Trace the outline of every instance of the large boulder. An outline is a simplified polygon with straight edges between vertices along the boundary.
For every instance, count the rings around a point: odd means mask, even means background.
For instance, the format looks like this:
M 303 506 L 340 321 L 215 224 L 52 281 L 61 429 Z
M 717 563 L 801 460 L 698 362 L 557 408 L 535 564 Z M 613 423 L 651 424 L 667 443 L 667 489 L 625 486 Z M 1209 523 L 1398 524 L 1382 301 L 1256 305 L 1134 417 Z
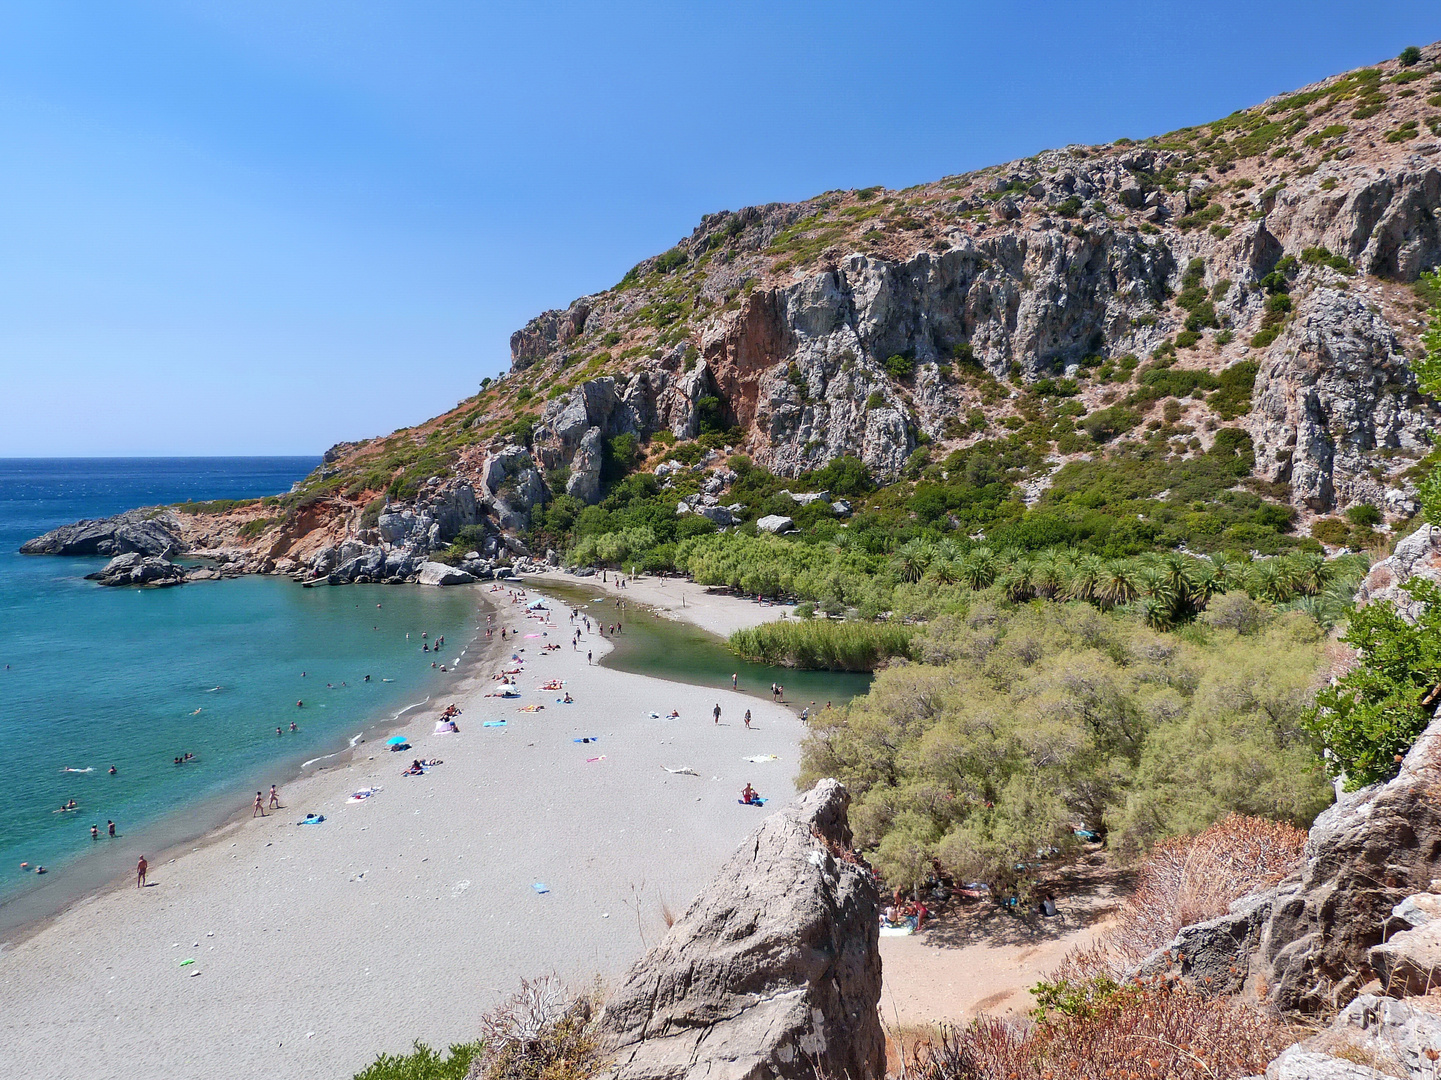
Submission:
M 1386 992 L 1395 995 L 1424 994 L 1434 987 L 1441 986 L 1441 925 L 1431 924 L 1394 933 L 1388 940 L 1371 948 L 1368 953 L 1369 963 Z
M 448 586 L 471 583 L 476 580 L 475 576 L 464 570 L 434 561 L 426 561 L 420 564 L 417 580 L 417 584 L 436 586 Z
M 1273 1001 L 1284 1008 L 1312 1010 L 1344 1005 L 1371 976 L 1369 954 L 1382 940 L 1398 898 L 1425 891 L 1433 878 L 1441 877 L 1441 801 L 1434 798 L 1435 778 L 1441 768 L 1441 721 L 1432 721 L 1408 753 L 1396 778 L 1344 796 L 1317 818 L 1307 839 L 1304 864 L 1296 878 L 1281 885 L 1259 945 L 1259 973 Z
M 182 549 L 178 532 L 164 515 L 144 510 L 127 512 L 104 520 L 85 520 L 61 527 L 24 543 L 19 550 L 24 554 L 46 554 L 76 556 L 113 556 L 134 552 L 147 556 L 169 557 Z
M 768 515 L 760 518 L 757 522 L 757 528 L 761 531 L 776 534 L 785 532 L 794 528 L 794 520 L 788 516 L 780 515 Z
M 850 859 L 851 834 L 846 815 L 850 795 L 839 782 L 825 779 L 790 806 L 766 820 L 669 931 L 665 939 L 633 967 L 606 1006 L 599 1025 L 613 1055 L 612 1080 L 814 1080 L 815 1076 L 876 1080 L 884 1077 L 884 1040 L 877 1009 L 881 986 L 877 889 L 868 870 Z
M 139 552 L 129 552 L 112 558 L 101 571 L 86 575 L 87 579 L 93 580 L 107 586 L 146 585 L 155 587 L 177 585 L 186 581 L 186 570 L 165 558 L 145 555 Z

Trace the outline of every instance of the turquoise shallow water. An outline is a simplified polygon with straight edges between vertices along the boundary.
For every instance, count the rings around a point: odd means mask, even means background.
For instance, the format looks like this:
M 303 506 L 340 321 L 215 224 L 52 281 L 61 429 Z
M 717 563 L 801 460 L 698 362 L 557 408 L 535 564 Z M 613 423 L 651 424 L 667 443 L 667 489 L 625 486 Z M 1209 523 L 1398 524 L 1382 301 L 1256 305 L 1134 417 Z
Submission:
M 0 787 L 0 901 L 20 901 L 28 890 L 54 891 L 66 880 L 89 876 L 148 839 L 182 835 L 188 814 L 244 800 L 258 785 L 278 782 L 302 760 L 333 752 L 370 721 L 386 718 L 444 685 L 432 653 L 421 651 L 422 633 L 447 638 L 441 661 L 449 666 L 474 635 L 476 597 L 472 590 L 383 585 L 304 589 L 285 579 L 247 578 L 158 590 L 106 589 L 83 579 L 104 560 L 19 556 L 20 542 L 58 524 L 147 504 L 194 498 L 241 497 L 282 492 L 316 464 L 311 458 L 129 461 L 0 461 L 0 666 L 0 726 L 7 780 Z M 90 841 L 92 822 L 105 834 L 107 820 L 115 820 L 120 840 Z M 43 878 L 19 870 L 21 860 L 53 869 Z M 52 812 L 73 796 L 80 806 L 73 814 Z M 196 763 L 176 767 L 172 760 L 189 751 Z

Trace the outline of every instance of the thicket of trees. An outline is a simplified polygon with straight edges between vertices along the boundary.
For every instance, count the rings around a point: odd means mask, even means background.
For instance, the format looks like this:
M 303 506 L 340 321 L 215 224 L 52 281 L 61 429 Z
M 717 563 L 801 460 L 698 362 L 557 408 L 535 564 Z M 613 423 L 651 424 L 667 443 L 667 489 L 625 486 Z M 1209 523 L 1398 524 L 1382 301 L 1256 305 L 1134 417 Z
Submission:
M 1162 837 L 1198 831 L 1232 811 L 1306 825 L 1330 800 L 1330 789 L 1302 717 L 1328 674 L 1327 638 L 1317 622 L 1301 612 L 1278 612 L 1241 594 L 1229 595 L 1181 633 L 1159 633 L 1130 618 L 1076 602 L 1011 605 L 994 588 L 978 595 L 965 614 L 941 616 L 919 633 L 912 646 L 923 661 L 881 671 L 869 695 L 816 719 L 804 748 L 800 784 L 828 775 L 842 779 L 853 792 L 852 826 L 889 884 L 900 886 L 926 881 L 937 869 L 957 879 L 1009 884 L 1028 873 L 1023 864 L 1074 845 L 1077 826 L 1106 837 L 1121 852 L 1139 852 Z

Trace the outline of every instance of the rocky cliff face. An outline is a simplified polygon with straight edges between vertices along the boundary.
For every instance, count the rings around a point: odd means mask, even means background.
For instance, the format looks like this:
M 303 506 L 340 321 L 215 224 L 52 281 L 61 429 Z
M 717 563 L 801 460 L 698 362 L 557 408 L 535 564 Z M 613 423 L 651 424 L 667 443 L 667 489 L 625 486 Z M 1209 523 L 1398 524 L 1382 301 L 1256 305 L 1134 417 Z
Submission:
M 851 835 L 846 816 L 849 795 L 836 780 L 824 780 L 786 809 L 767 819 L 670 930 L 664 941 L 636 964 L 607 1002 L 599 1024 L 614 1054 L 613 1080 L 812 1080 L 817 1076 L 883 1080 L 884 1040 L 878 1013 L 881 984 L 878 895 L 870 873 L 849 859 Z
M 685 439 L 709 433 L 781 476 L 794 477 L 846 454 L 861 458 L 879 481 L 896 482 L 918 444 L 943 453 L 1021 425 L 1026 387 L 1063 395 L 1078 431 L 1041 447 L 1046 470 L 1151 436 L 1168 408 L 1182 419 L 1163 451 L 1178 458 L 1204 453 L 1219 428 L 1240 425 L 1252 438 L 1258 475 L 1307 519 L 1367 501 L 1399 520 L 1416 509 L 1408 470 L 1428 451 L 1436 404 L 1419 396 L 1409 366 L 1424 322 L 1409 283 L 1441 261 L 1440 45 L 1409 67 L 1394 61 L 1332 78 L 1214 122 L 1142 141 L 1068 148 L 900 191 L 865 189 L 711 215 L 671 250 L 635 266 L 616 286 L 536 317 L 511 338 L 512 371 L 447 414 L 391 437 L 339 446 L 289 500 L 311 508 L 258 528 L 246 513 L 186 530 L 188 543 L 227 553 L 238 566 L 393 581 L 469 525 L 512 538 L 530 523 L 533 509 L 563 491 L 589 504 L 599 499 L 607 444 L 620 435 Z M 1137 411 L 1137 422 L 1107 445 L 1086 432 L 1083 418 L 1115 404 Z M 1169 394 L 1135 394 L 1143 374 L 1160 367 L 1195 376 Z M 1210 395 L 1217 376 L 1237 392 Z

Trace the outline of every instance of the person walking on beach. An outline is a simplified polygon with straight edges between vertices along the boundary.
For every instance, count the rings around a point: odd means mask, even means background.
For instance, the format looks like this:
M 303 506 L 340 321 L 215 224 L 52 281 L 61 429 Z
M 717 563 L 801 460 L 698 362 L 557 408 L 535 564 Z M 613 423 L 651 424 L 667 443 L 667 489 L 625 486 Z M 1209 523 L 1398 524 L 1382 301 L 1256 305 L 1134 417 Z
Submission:
M 148 863 L 146 858 L 143 854 L 139 859 L 137 866 L 137 888 L 143 888 L 146 883 L 146 877 L 148 869 Z
M 718 702 L 713 708 L 714 722 L 718 725 L 721 714 L 721 708 Z
M 262 792 L 257 791 L 253 806 L 252 818 L 258 814 L 261 816 L 266 816 L 264 805 Z
M 588 649 L 587 656 L 588 666 L 592 663 L 593 652 Z
M 269 807 L 273 809 L 279 808 L 278 797 L 278 791 L 276 785 L 272 784 L 270 789 L 269 798 Z
M 744 724 L 747 729 L 751 729 L 751 721 L 752 717 L 750 709 L 746 709 L 744 716 Z

